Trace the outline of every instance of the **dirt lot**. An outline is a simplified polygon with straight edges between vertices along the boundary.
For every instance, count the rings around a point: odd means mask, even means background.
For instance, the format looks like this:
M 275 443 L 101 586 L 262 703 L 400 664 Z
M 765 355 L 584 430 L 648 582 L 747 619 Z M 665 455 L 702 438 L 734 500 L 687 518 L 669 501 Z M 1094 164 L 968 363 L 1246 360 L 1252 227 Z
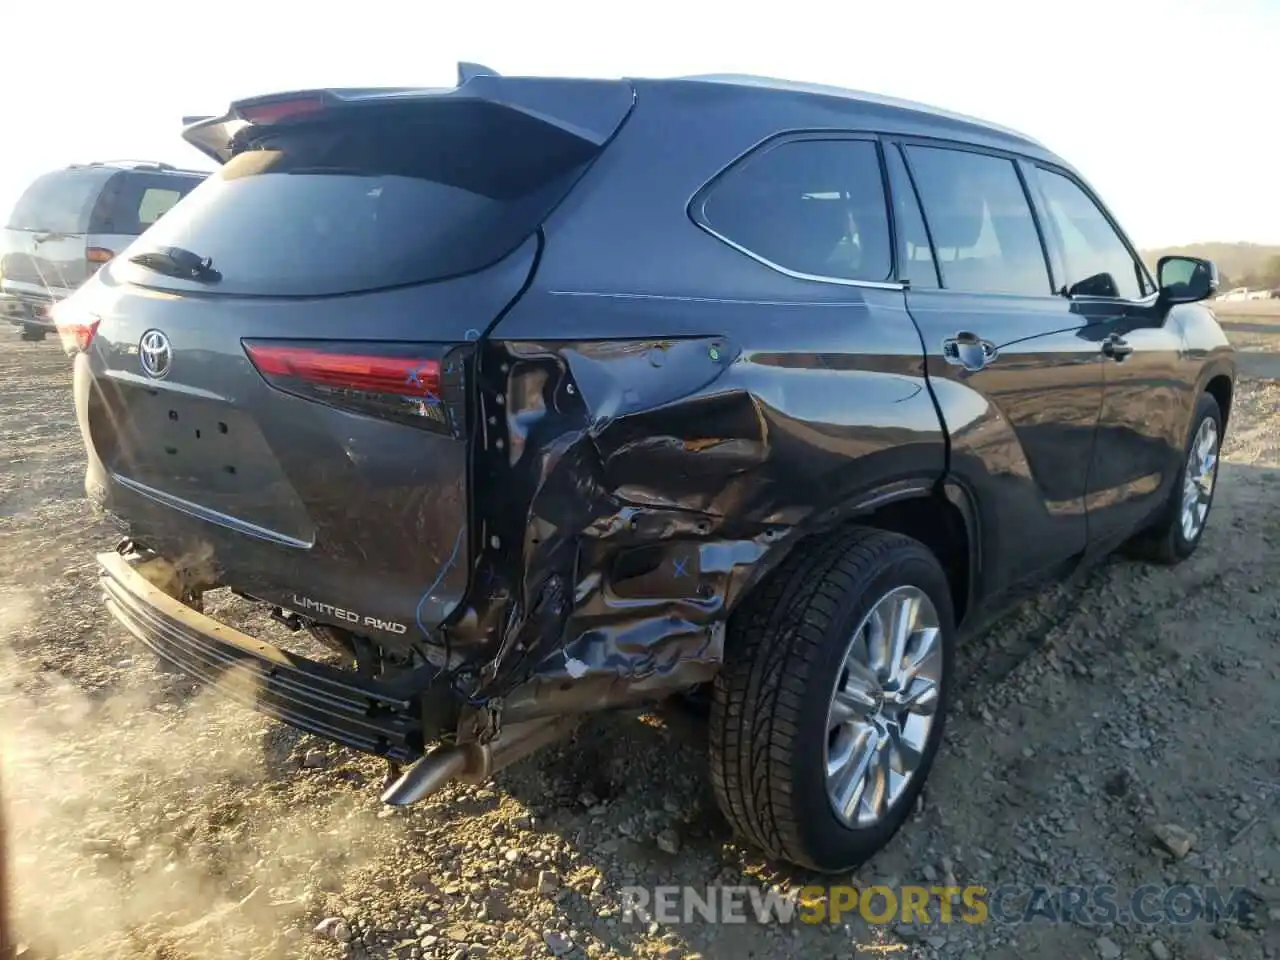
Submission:
M 1276 957 L 1280 944 L 1280 421 L 1280 362 L 1280 317 L 1259 312 L 1224 319 L 1248 355 L 1227 443 L 1219 493 L 1206 539 L 1194 559 L 1172 572 L 1115 559 L 1077 583 L 1030 602 L 962 652 L 962 698 L 918 816 L 887 851 L 853 877 L 854 883 L 1113 885 L 1119 901 L 1146 884 L 1211 884 L 1248 889 L 1241 921 L 1099 927 L 1085 922 L 869 925 L 854 913 L 838 924 L 628 923 L 620 913 L 619 889 L 626 885 L 742 883 L 791 891 L 815 879 L 768 864 L 732 841 L 710 798 L 700 721 L 680 710 L 599 718 L 565 748 L 524 762 L 487 788 L 452 788 L 427 805 L 400 811 L 379 805 L 380 764 L 299 735 L 196 691 L 190 683 L 163 671 L 102 611 L 91 553 L 112 543 L 80 498 L 82 477 L 64 359 L 55 343 L 28 344 L 0 331 L 0 628 L 0 730 L 6 798 L 14 807 L 20 927 L 31 957 L 238 958 L 613 956 L 658 957 L 1103 957 Z M 1180 859 L 1153 841 L 1153 826 L 1171 823 L 1195 834 L 1191 851 Z M 276 627 L 229 598 L 210 611 L 264 633 Z

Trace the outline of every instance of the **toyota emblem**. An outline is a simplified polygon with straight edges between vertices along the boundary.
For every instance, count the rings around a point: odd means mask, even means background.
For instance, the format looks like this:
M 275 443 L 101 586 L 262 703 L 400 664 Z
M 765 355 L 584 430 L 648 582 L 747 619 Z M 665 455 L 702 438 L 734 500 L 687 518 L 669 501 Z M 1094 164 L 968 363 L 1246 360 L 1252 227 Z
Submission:
M 139 345 L 139 354 L 142 370 L 153 379 L 162 379 L 169 373 L 173 360 L 171 344 L 166 335 L 157 330 L 149 330 L 142 335 Z

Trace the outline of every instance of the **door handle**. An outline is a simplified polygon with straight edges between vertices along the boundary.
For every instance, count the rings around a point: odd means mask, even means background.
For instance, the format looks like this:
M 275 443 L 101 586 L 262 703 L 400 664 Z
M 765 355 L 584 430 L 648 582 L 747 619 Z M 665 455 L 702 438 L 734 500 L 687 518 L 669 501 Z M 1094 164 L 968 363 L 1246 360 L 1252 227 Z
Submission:
M 961 331 L 955 337 L 944 339 L 942 345 L 942 355 L 949 364 L 960 366 L 971 372 L 982 370 L 998 358 L 998 349 L 995 344 L 971 332 Z
M 1119 362 L 1134 352 L 1134 347 L 1117 334 L 1112 334 L 1105 339 L 1102 344 L 1102 350 L 1103 354 Z

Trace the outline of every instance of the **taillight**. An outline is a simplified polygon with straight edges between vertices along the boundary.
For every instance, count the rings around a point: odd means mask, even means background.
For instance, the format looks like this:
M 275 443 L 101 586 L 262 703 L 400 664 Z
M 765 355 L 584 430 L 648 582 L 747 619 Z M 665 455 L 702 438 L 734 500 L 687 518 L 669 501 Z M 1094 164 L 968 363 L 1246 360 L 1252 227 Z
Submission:
M 86 261 L 90 264 L 100 266 L 110 261 L 115 256 L 114 251 L 107 248 L 99 247 L 89 247 L 86 252 Z
M 257 124 L 268 124 L 319 111 L 324 108 L 324 100 L 318 96 L 310 96 L 239 107 L 237 111 L 245 120 Z
M 65 352 L 70 356 L 78 352 L 87 352 L 99 328 L 101 318 L 92 314 L 70 314 L 55 307 L 53 311 L 54 325 Z
M 454 413 L 444 394 L 449 386 L 443 377 L 441 356 L 424 356 L 397 344 L 374 353 L 369 345 L 339 345 L 307 346 L 266 342 L 245 342 L 245 351 L 258 372 L 272 385 L 284 392 L 362 413 L 414 423 L 423 426 L 455 428 Z

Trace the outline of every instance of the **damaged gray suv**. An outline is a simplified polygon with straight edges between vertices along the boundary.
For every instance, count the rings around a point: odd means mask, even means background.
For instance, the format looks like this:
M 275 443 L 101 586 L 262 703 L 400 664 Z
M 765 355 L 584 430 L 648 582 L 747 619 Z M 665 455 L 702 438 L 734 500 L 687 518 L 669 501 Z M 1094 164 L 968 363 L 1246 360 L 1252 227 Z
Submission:
M 882 847 L 909 814 L 935 757 L 953 688 L 955 644 L 1023 594 L 1121 546 L 1165 564 L 1186 558 L 1204 533 L 1233 395 L 1235 357 L 1204 300 L 1218 287 L 1211 262 L 1167 257 L 1152 276 L 1085 179 L 1039 143 L 985 122 L 861 93 L 743 77 L 622 80 L 508 78 L 464 64 L 456 89 L 310 91 L 243 100 L 183 132 L 221 168 L 60 307 L 56 321 L 74 360 L 75 402 L 88 455 L 87 496 L 122 524 L 120 544 L 98 556 L 112 614 L 165 660 L 286 723 L 393 763 L 384 800 L 412 804 L 453 779 L 477 781 L 569 732 L 582 715 L 702 690 L 710 699 L 711 783 L 732 827 L 772 856 L 823 871 L 847 870 Z M 232 629 L 203 613 L 202 595 L 222 587 L 254 600 L 335 651 L 310 658 Z

